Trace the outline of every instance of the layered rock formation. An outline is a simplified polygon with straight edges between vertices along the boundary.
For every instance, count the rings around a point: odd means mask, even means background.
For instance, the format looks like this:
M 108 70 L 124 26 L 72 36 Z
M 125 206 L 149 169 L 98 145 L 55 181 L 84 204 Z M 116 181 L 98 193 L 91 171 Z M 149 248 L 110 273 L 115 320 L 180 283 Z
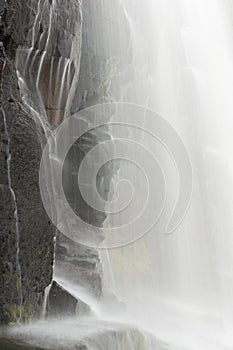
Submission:
M 51 282 L 54 250 L 54 229 L 44 210 L 40 197 L 38 173 L 43 144 L 45 143 L 45 135 L 40 123 L 24 110 L 23 103 L 20 92 L 15 64 L 17 46 L 26 44 L 28 30 L 33 24 L 32 10 L 29 3 L 12 1 L 5 2 L 1 1 L 0 7 L 1 13 L 1 98 L 0 121 L 0 164 L 1 168 L 0 177 L 0 303 L 0 323 L 8 323 L 28 320 L 40 314 L 43 301 L 44 288 Z
M 97 297 L 101 296 L 102 290 L 102 267 L 100 258 L 99 253 L 96 249 L 84 246 L 74 242 L 63 235 L 59 234 L 57 241 L 56 254 L 55 277 L 60 278 L 60 279 L 64 278 L 70 281 L 74 284 L 78 285 L 88 290 L 92 294 Z
M 66 113 L 69 113 L 69 106 L 73 98 L 72 91 L 72 84 L 76 84 L 79 71 L 81 40 L 81 6 L 80 1 L 51 1 L 47 0 L 33 1 L 26 0 L 22 1 L 9 0 L 0 2 L 1 27 L 0 38 L 0 69 L 1 91 L 0 130 L 0 163 L 1 167 L 0 178 L 0 324 L 28 321 L 27 320 L 39 316 L 42 310 L 45 288 L 51 283 L 54 263 L 54 242 L 55 230 L 43 207 L 40 195 L 39 184 L 39 167 L 43 148 L 46 142 L 46 137 L 50 132 L 50 128 L 60 123 Z

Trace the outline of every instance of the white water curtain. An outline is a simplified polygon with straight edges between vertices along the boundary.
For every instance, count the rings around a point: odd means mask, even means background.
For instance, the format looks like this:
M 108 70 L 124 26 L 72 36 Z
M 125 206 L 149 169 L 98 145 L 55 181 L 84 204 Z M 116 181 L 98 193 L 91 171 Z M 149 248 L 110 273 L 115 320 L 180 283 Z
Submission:
M 99 13 L 101 25 L 93 31 L 95 45 L 94 50 L 98 51 L 98 43 L 103 42 L 99 54 L 109 57 L 109 86 L 112 100 L 136 103 L 154 109 L 163 115 L 181 136 L 189 152 L 193 167 L 193 195 L 189 212 L 180 227 L 171 235 L 166 236 L 163 232 L 157 232 L 156 228 L 136 244 L 109 253 L 117 294 L 128 304 L 128 308 L 147 329 L 161 335 L 179 346 L 187 346 L 191 349 L 224 349 L 233 344 L 231 333 L 233 321 L 233 194 L 233 3 L 229 0 L 136 0 L 102 0 L 95 3 L 89 2 L 94 14 Z M 175 181 L 171 180 L 170 185 L 175 185 Z

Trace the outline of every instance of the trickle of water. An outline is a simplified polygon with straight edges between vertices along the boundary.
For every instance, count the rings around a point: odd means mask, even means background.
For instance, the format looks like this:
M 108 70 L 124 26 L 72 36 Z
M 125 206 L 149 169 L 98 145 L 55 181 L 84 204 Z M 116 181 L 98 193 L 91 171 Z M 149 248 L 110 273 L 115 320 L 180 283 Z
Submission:
M 42 319 L 45 319 L 46 317 L 47 311 L 47 307 L 49 295 L 52 285 L 52 283 L 48 285 L 45 289 L 44 293 L 44 297 L 42 309 L 42 316 L 41 314 Z
M 38 0 L 37 10 L 35 19 L 33 28 L 32 33 L 32 47 L 34 47 L 36 38 L 36 26 L 37 26 L 40 14 L 40 10 L 41 0 Z
M 36 83 L 36 87 L 39 91 L 39 84 L 41 76 L 41 73 L 44 61 L 46 55 L 46 51 L 44 51 L 42 55 L 40 60 L 39 67 L 37 75 Z
M 2 107 L 2 111 L 4 123 L 5 133 L 7 140 L 6 152 L 7 158 L 7 166 L 8 182 L 8 186 L 11 193 L 12 198 L 14 207 L 15 229 L 16 247 L 16 266 L 18 275 L 19 297 L 19 304 L 21 307 L 23 302 L 22 287 L 22 278 L 20 260 L 20 242 L 19 225 L 18 210 L 16 196 L 14 191 L 12 187 L 11 174 L 11 161 L 10 142 L 11 144 L 10 136 L 8 130 L 7 122 L 5 112 L 3 108 Z M 21 317 L 21 309 L 20 311 L 20 319 Z
M 46 44 L 45 50 L 47 51 L 49 47 L 49 43 L 51 36 L 52 24 L 52 20 L 54 13 L 54 4 L 53 0 L 51 1 L 51 5 L 49 19 L 49 26 L 47 39 Z

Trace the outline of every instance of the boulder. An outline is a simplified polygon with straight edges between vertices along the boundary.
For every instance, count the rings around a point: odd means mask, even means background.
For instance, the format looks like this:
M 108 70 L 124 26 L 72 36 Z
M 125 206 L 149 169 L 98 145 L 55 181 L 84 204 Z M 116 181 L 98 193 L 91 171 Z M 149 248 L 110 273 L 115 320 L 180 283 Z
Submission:
M 64 288 L 55 281 L 53 281 L 49 294 L 47 305 L 47 316 L 52 317 L 73 316 L 77 314 L 81 315 L 90 313 L 90 307 L 87 305 L 82 301 L 78 299 L 70 293 Z

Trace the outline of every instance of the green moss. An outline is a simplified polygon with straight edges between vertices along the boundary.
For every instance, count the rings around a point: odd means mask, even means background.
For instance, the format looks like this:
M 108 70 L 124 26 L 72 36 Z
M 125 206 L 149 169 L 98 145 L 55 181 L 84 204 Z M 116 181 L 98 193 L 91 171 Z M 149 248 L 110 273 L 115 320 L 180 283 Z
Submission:
M 131 329 L 133 330 L 129 330 L 127 333 L 123 333 L 121 339 L 121 348 L 125 350 L 128 349 L 132 349 L 132 345 L 134 346 L 134 350 L 141 350 L 146 349 L 146 345 L 144 336 L 143 335 L 140 331 L 136 329 Z
M 43 255 L 43 251 L 42 250 L 38 250 L 38 256 L 42 257 L 41 256 Z
M 135 344 L 137 344 L 139 350 L 140 349 L 144 349 L 145 347 L 145 339 L 143 334 L 138 330 L 133 330 L 132 333 L 133 339 L 135 340 Z
M 33 305 L 31 304 L 25 307 L 26 306 L 21 306 L 16 304 L 12 304 L 6 303 L 3 307 L 4 316 L 8 319 L 9 323 L 13 324 L 18 323 L 23 323 L 28 322 L 32 319 L 33 315 Z
M 7 273 L 6 271 L 3 275 L 3 278 L 5 283 L 9 283 L 10 282 L 12 278 L 12 275 L 9 270 Z

